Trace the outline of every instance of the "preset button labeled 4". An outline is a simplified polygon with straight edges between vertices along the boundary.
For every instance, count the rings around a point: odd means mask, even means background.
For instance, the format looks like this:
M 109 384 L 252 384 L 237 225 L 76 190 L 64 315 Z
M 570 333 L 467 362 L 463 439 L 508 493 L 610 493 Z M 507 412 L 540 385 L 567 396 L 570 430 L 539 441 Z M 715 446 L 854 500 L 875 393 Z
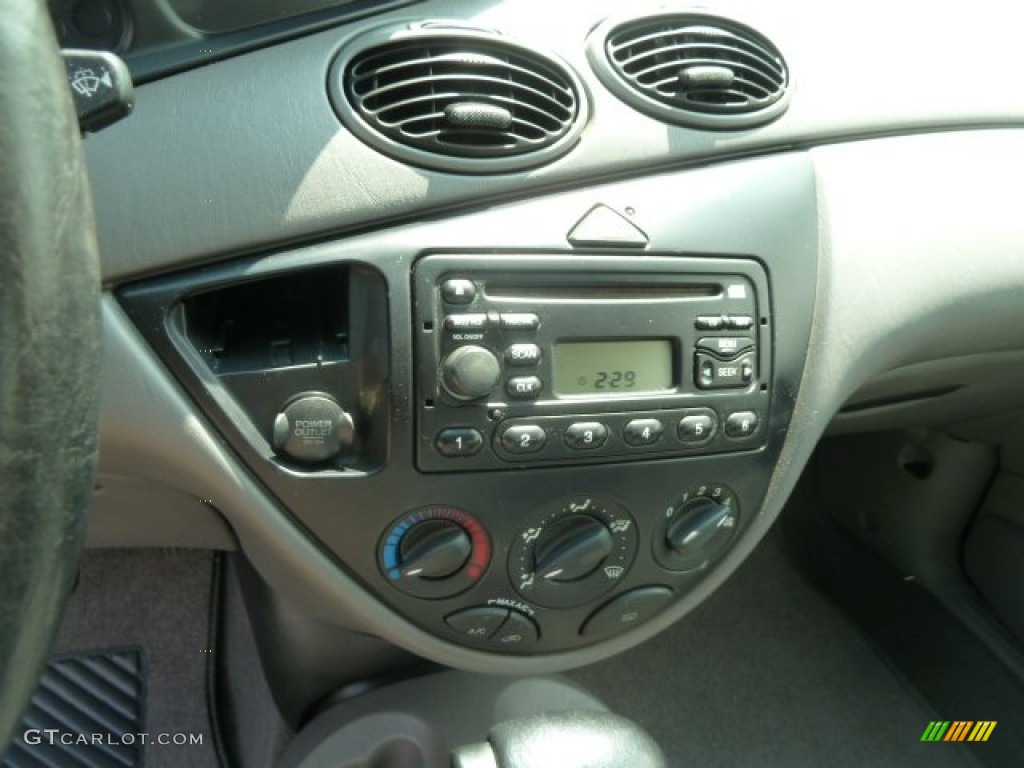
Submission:
M 664 431 L 664 425 L 660 420 L 652 418 L 630 420 L 626 425 L 623 432 L 623 439 L 630 446 L 642 446 L 655 444 L 660 440 Z

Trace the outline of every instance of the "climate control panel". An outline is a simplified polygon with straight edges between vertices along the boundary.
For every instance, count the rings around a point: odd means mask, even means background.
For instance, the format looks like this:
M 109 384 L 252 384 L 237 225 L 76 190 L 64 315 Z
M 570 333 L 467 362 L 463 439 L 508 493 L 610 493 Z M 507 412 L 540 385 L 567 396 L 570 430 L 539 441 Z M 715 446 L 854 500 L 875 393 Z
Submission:
M 722 483 L 705 483 L 683 489 L 667 505 L 630 511 L 624 503 L 604 493 L 578 493 L 554 499 L 531 510 L 523 509 L 497 527 L 512 535 L 488 532 L 478 516 L 455 506 L 437 505 L 415 509 L 392 523 L 382 537 L 378 553 L 379 571 L 395 590 L 419 601 L 419 611 L 433 630 L 471 646 L 513 653 L 533 653 L 539 648 L 564 647 L 614 635 L 653 617 L 706 574 L 724 554 L 745 522 L 736 492 Z

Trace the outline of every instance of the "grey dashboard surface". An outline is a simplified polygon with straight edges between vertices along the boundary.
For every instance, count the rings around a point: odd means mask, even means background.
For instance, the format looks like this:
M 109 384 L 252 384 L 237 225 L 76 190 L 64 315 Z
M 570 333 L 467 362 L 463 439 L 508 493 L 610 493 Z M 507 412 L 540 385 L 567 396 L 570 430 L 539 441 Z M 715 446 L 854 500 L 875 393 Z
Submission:
M 501 2 L 429 2 L 196 69 L 138 88 L 136 109 L 130 119 L 85 142 L 94 187 L 105 278 L 110 284 L 148 272 L 445 210 L 578 183 L 583 179 L 614 176 L 866 135 L 1024 123 L 1024 102 L 1007 97 L 1006 84 L 1021 75 L 1012 5 L 980 3 L 971 12 L 986 20 L 984 35 L 964 35 L 962 14 L 919 3 L 812 4 L 794 0 L 776 3 L 727 3 L 714 8 L 748 22 L 773 39 L 790 62 L 796 83 L 790 108 L 779 120 L 758 129 L 724 133 L 670 127 L 638 113 L 607 91 L 592 73 L 584 53 L 588 30 L 608 15 L 646 7 L 607 0 L 553 5 L 542 0 Z M 519 41 L 557 52 L 576 69 L 589 93 L 593 115 L 576 148 L 559 161 L 532 171 L 496 176 L 463 176 L 419 170 L 383 156 L 343 129 L 328 100 L 326 80 L 334 52 L 369 23 L 445 19 L 496 29 Z

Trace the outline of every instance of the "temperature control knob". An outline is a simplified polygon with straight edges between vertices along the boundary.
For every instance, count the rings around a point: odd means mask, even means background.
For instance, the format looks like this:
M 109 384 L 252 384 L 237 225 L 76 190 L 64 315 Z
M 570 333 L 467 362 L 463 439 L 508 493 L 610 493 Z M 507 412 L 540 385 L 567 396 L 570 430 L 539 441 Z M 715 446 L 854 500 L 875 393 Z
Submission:
M 739 525 L 739 506 L 732 491 L 724 486 L 712 484 L 691 488 L 672 506 L 667 509 L 655 545 L 655 554 L 661 565 L 670 570 L 686 572 L 705 569 L 724 552 L 735 536 Z
M 477 520 L 465 511 L 449 506 L 429 506 L 414 510 L 393 523 L 385 533 L 378 551 L 378 564 L 385 577 L 398 589 L 414 596 L 431 599 L 449 597 L 465 590 L 481 578 L 490 560 L 491 544 L 486 532 Z
M 426 579 L 441 579 L 449 577 L 458 572 L 468 559 L 472 550 L 472 542 L 467 532 L 459 525 L 449 520 L 437 519 L 419 524 L 408 531 L 402 538 L 399 544 L 399 568 L 404 576 Z
M 494 390 L 500 380 L 501 366 L 496 356 L 486 348 L 474 345 L 466 345 L 455 348 L 444 360 L 441 366 L 441 379 L 445 390 L 454 398 L 467 401 L 484 398 Z
M 537 543 L 534 551 L 535 571 L 541 578 L 557 582 L 573 582 L 587 576 L 603 563 L 614 548 L 614 540 L 607 526 L 592 516 L 586 515 L 569 515 L 552 524 Z

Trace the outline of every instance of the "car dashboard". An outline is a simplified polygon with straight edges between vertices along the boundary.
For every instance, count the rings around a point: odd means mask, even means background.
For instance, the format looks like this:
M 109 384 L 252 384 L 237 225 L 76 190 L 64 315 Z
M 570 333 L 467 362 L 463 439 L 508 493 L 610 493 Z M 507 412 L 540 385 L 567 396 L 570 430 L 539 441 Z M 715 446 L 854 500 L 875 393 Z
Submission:
M 526 674 L 568 669 L 621 653 L 669 627 L 709 596 L 745 559 L 773 524 L 823 434 L 886 428 L 958 425 L 1019 408 L 1024 233 L 1010 159 L 1024 157 L 1024 108 L 1006 96 L 1006 77 L 1021 70 L 1010 25 L 988 24 L 984 36 L 967 36 L 956 15 L 877 3 L 837 6 L 735 3 L 704 9 L 678 3 L 428 2 L 346 6 L 230 29 L 157 37 L 114 35 L 139 83 L 132 115 L 85 140 L 103 263 L 105 348 L 100 473 L 89 542 L 94 546 L 186 546 L 241 550 L 268 585 L 320 620 L 380 637 L 427 659 L 462 669 Z

